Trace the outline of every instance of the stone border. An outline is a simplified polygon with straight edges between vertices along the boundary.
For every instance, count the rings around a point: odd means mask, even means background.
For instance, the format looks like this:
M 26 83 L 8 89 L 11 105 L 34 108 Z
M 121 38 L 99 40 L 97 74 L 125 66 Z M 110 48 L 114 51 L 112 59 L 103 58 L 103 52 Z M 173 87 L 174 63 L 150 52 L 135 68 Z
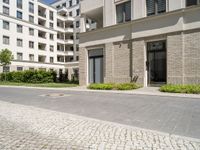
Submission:
M 171 93 L 166 93 L 158 91 L 149 92 L 141 91 L 138 89 L 129 91 L 125 91 L 109 90 L 92 90 L 88 89 L 85 87 L 75 87 L 59 88 L 52 88 L 40 87 L 36 87 L 20 86 L 12 86 L 0 85 L 0 87 L 11 88 L 19 88 L 24 89 L 22 88 L 33 89 L 47 90 L 64 91 L 68 91 L 83 92 L 100 93 L 108 93 L 119 94 L 136 95 L 144 95 L 155 96 L 168 97 L 172 97 L 187 98 L 200 99 L 200 95 L 196 94 L 187 94 Z

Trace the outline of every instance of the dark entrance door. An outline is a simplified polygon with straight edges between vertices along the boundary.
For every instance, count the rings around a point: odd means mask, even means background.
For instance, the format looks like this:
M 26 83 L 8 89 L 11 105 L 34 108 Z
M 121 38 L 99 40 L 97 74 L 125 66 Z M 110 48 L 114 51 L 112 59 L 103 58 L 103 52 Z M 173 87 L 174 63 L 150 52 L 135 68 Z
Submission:
M 166 84 L 167 77 L 166 57 L 166 41 L 156 41 L 158 42 L 153 42 L 147 43 L 147 61 L 148 79 L 148 84 L 151 85 L 159 85 Z
M 103 83 L 103 51 L 100 49 L 96 50 L 93 50 L 89 51 L 89 83 Z

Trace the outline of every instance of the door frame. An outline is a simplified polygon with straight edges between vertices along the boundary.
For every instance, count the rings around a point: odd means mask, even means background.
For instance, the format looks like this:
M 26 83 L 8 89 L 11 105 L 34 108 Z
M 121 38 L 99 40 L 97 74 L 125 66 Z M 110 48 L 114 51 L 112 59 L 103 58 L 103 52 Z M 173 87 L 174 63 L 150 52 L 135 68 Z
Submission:
M 86 84 L 89 85 L 90 84 L 89 79 L 89 51 L 100 49 L 103 51 L 103 56 L 102 54 L 103 58 L 103 80 L 104 78 L 104 69 L 105 67 L 104 58 L 105 60 L 104 56 L 104 52 L 105 46 L 103 45 L 97 45 L 99 46 L 95 46 L 86 48 L 86 71 L 87 69 L 86 74 Z
M 166 82 L 163 84 L 167 84 L 167 69 L 168 71 L 167 66 L 167 39 L 165 38 L 160 38 L 162 39 L 158 39 L 150 40 L 146 41 L 145 48 L 145 54 L 146 52 L 145 59 L 145 79 L 146 77 L 145 81 L 145 85 L 148 87 L 151 86 L 149 87 L 154 86 L 157 84 L 151 84 L 149 81 L 149 73 L 147 64 L 148 60 L 148 53 L 149 55 L 148 48 L 148 43 L 159 42 L 160 42 L 164 41 L 165 43 L 165 47 L 166 57 L 165 55 L 166 61 Z M 158 87 L 159 85 L 159 84 L 157 85 Z
M 96 83 L 96 78 L 95 71 L 96 73 L 95 60 L 97 58 L 102 58 L 102 62 L 103 60 L 103 55 L 98 55 L 100 56 L 92 56 L 88 57 L 88 60 L 92 59 L 93 59 L 93 73 L 94 83 Z M 88 78 L 89 78 L 88 81 L 91 81 L 89 80 L 90 78 L 90 72 Z M 103 65 L 103 63 L 101 64 Z M 89 67 L 87 68 L 89 69 Z M 87 70 L 89 71 L 91 70 Z M 88 61 L 88 62 L 89 62 L 90 61 Z M 89 63 L 88 64 L 89 66 Z M 103 67 L 104 66 L 102 66 L 102 67 Z M 103 72 L 102 71 L 102 73 L 103 73 Z M 103 78 L 103 77 L 102 76 L 102 78 Z

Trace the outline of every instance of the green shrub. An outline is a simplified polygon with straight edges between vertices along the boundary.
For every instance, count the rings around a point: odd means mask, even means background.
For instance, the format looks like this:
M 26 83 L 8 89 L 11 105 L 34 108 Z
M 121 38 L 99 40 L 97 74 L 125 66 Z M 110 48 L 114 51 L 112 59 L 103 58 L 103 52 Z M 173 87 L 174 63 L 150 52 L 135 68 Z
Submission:
M 46 71 L 42 71 L 34 70 L 35 71 L 29 70 L 25 70 L 27 71 L 13 72 L 6 73 L 6 81 L 15 82 L 33 83 L 45 83 L 54 82 L 55 74 L 55 72 Z M 0 75 L 0 79 L 1 81 L 5 81 L 5 73 L 1 73 Z
M 179 93 L 194 94 L 200 94 L 200 85 L 176 85 L 168 84 L 170 85 L 165 85 L 160 88 L 160 91 L 163 92 L 175 93 Z
M 120 84 L 116 84 L 115 87 L 116 90 L 130 90 L 137 89 L 140 87 L 135 83 L 124 83 Z
M 114 88 L 114 84 L 107 83 L 109 84 L 91 84 L 87 87 L 90 89 L 101 90 L 112 90 Z
M 88 89 L 101 90 L 131 90 L 140 88 L 140 86 L 139 86 L 135 83 L 126 83 L 116 84 L 110 83 L 106 83 L 104 84 L 92 84 L 88 86 Z

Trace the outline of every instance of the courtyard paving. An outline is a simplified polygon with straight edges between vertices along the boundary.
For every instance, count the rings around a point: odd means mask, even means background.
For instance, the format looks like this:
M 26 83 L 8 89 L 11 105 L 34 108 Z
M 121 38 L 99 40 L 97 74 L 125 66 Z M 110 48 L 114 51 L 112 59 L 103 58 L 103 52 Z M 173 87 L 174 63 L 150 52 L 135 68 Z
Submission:
M 119 124 L 92 119 L 55 111 L 38 108 L 35 107 L 9 103 L 0 101 L 0 150 L 72 150 L 70 149 L 79 150 L 152 150 L 200 150 L 200 140 L 196 139 L 173 135 L 171 134 L 143 129 Z

